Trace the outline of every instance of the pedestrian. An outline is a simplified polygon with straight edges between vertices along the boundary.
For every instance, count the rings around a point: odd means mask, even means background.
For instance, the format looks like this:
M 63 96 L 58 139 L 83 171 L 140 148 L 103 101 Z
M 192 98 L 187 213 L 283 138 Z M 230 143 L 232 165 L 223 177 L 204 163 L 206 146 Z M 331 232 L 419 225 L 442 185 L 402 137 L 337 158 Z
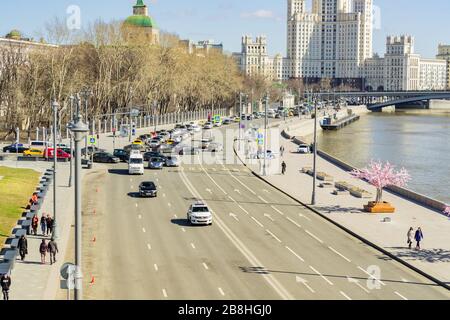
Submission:
M 42 239 L 42 241 L 40 245 L 39 249 L 41 256 L 41 263 L 44 264 L 46 263 L 46 254 L 48 250 L 48 246 L 45 239 Z
M 287 166 L 285 162 L 283 160 L 282 165 L 282 174 L 285 175 Z
M 53 232 L 54 221 L 50 215 L 47 215 L 46 223 L 47 227 L 47 231 L 46 233 L 48 237 L 49 233 L 51 236 Z
M 37 204 L 38 200 L 38 197 L 36 193 L 34 193 L 30 201 L 31 205 L 33 205 Z
M 28 254 L 28 246 L 26 237 L 23 235 L 22 235 L 19 240 L 18 245 L 19 253 L 22 261 L 24 261 L 26 254 Z
M 1 278 L 0 277 L 0 282 L 2 289 L 3 296 L 3 300 L 9 300 L 9 292 L 11 284 L 11 277 L 7 274 L 3 274 Z
M 420 227 L 419 227 L 416 232 L 415 235 L 415 239 L 417 243 L 416 250 L 421 250 L 420 243 L 423 239 L 424 238 L 423 233 Z
M 407 235 L 407 243 L 409 247 L 410 250 L 412 248 L 413 238 L 413 228 L 411 227 L 408 232 Z
M 54 239 L 53 237 L 50 242 L 48 244 L 48 251 L 50 254 L 50 264 L 56 263 L 56 253 L 58 253 L 59 252 L 57 244 Z
M 284 146 L 281 146 L 280 148 L 280 152 L 282 158 L 284 156 L 284 152 L 285 150 Z
M 39 223 L 39 219 L 37 215 L 38 214 L 35 214 L 32 219 L 32 231 L 35 236 L 37 236 L 37 231 Z
M 40 220 L 40 222 L 42 234 L 44 237 L 46 234 L 47 226 L 47 222 L 45 214 L 43 214 Z

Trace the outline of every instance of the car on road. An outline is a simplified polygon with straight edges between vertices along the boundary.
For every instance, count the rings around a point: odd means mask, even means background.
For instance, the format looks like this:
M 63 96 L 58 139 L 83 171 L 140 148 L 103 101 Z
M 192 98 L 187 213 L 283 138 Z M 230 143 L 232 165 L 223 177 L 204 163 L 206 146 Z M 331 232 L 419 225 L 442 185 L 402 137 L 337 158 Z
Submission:
M 213 126 L 216 127 L 221 127 L 223 123 L 221 122 L 223 121 L 216 121 L 218 122 L 214 122 Z
M 3 150 L 4 153 L 22 153 L 29 149 L 22 144 L 12 144 L 12 145 L 4 147 Z
M 61 149 L 57 149 L 56 154 L 56 158 L 59 159 L 70 159 L 71 157 L 71 155 L 65 152 Z M 54 148 L 46 148 L 44 152 L 44 157 L 47 158 L 54 158 Z
M 43 157 L 44 155 L 44 151 L 40 149 L 28 149 L 30 150 L 25 150 L 23 153 L 24 156 L 29 157 Z
M 140 175 L 144 175 L 144 162 L 142 154 L 141 155 L 139 151 L 132 151 L 130 155 L 130 157 L 128 163 L 129 168 L 128 169 L 130 175 L 138 174 Z
M 97 152 L 104 152 L 107 150 L 97 148 L 96 146 L 88 146 L 87 149 L 86 148 L 82 148 L 81 150 L 81 154 L 84 155 L 86 155 L 86 151 L 87 151 L 87 155 L 88 153 L 89 155 Z
M 302 144 L 298 146 L 297 151 L 298 153 L 303 154 L 307 154 L 311 153 L 311 147 L 309 145 L 305 144 Z
M 122 149 L 115 149 L 113 153 L 114 156 L 118 158 L 123 162 L 128 162 L 129 158 L 129 153 Z
M 141 139 L 137 139 L 131 144 L 136 145 L 143 145 L 144 143 Z
M 268 159 L 275 159 L 275 157 L 273 153 L 271 152 L 273 151 L 267 150 L 266 152 L 266 156 L 265 158 Z M 257 159 L 264 159 L 264 158 L 264 152 L 258 152 L 257 155 Z
M 149 142 L 149 146 L 152 148 L 156 148 L 160 147 L 161 143 L 162 142 L 158 139 L 154 139 Z
M 179 150 L 178 154 L 181 155 L 196 155 L 200 154 L 200 150 L 198 148 L 192 147 L 185 147 L 180 150 Z
M 224 125 L 230 125 L 232 123 L 230 119 L 224 119 L 222 123 Z
M 209 139 L 205 138 L 201 140 L 201 146 L 202 150 L 206 150 L 208 148 L 212 141 L 212 139 Z
M 145 152 L 146 148 L 144 145 L 131 144 L 133 145 L 128 145 L 124 147 L 124 149 L 125 151 L 130 153 L 131 155 L 132 151 L 134 151 Z M 106 150 L 101 150 L 104 151 Z
M 150 151 L 143 154 L 144 161 L 150 161 L 151 158 L 159 157 L 160 158 L 164 158 L 164 156 L 159 152 L 154 151 Z
M 208 129 L 213 129 L 213 124 L 210 122 L 208 122 L 204 124 L 203 129 L 210 130 Z
M 157 188 L 154 182 L 148 181 L 144 182 L 142 182 L 139 187 L 139 196 L 142 197 L 157 197 Z
M 165 162 L 165 166 L 168 167 L 179 167 L 180 165 L 179 158 L 175 156 L 167 156 Z
M 119 163 L 121 160 L 117 157 L 116 157 L 109 153 L 105 152 L 98 152 L 93 155 L 93 162 L 98 163 Z
M 187 213 L 187 219 L 190 224 L 195 225 L 212 225 L 213 223 L 213 218 L 211 213 L 207 205 L 201 202 L 197 202 L 189 207 L 189 209 Z
M 200 126 L 196 124 L 192 124 L 192 128 L 194 132 L 199 132 L 201 131 L 201 127 Z
M 165 164 L 165 158 L 159 157 L 153 157 L 149 160 L 148 167 L 149 169 L 153 169 L 154 170 L 159 169 L 157 170 L 162 170 Z

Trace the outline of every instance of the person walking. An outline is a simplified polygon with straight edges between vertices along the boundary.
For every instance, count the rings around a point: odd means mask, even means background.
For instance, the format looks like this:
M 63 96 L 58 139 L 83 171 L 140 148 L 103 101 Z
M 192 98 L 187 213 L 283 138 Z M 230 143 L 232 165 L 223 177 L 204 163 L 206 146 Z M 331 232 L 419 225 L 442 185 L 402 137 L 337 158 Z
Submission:
M 32 231 L 35 236 L 37 236 L 37 231 L 39 223 L 39 219 L 37 215 L 38 214 L 35 214 L 32 219 Z
M 287 167 L 286 163 L 283 161 L 282 164 L 282 174 L 285 175 Z
M 53 226 L 54 222 L 51 216 L 49 215 L 47 215 L 46 223 L 47 227 L 47 233 L 46 231 L 47 236 L 50 235 L 52 235 L 53 231 Z
M 2 289 L 3 296 L 3 300 L 9 300 L 9 292 L 11 284 L 11 277 L 7 274 L 3 274 L 1 278 L 0 277 L 0 282 Z
M 420 227 L 416 230 L 415 237 L 415 239 L 417 243 L 416 250 L 421 250 L 420 243 L 423 239 L 424 238 L 423 233 Z
M 284 152 L 285 150 L 284 146 L 281 146 L 280 148 L 280 152 L 282 158 L 284 156 Z
M 45 214 L 43 214 L 40 220 L 40 224 L 43 237 L 44 236 L 46 235 L 47 226 L 47 222 Z
M 48 244 L 48 251 L 50 254 L 50 264 L 56 263 L 56 253 L 58 253 L 59 252 L 57 244 L 54 239 L 53 237 L 50 242 Z
M 413 234 L 414 232 L 412 227 L 411 227 L 408 232 L 407 235 L 407 243 L 409 247 L 410 250 L 412 248 L 413 238 Z
M 22 261 L 24 261 L 26 254 L 28 254 L 28 246 L 26 237 L 23 235 L 22 235 L 19 240 L 18 243 L 18 248 L 20 256 Z
M 41 256 L 41 263 L 44 264 L 46 263 L 46 254 L 48 250 L 48 246 L 45 239 L 42 239 L 42 241 L 40 245 L 39 249 Z

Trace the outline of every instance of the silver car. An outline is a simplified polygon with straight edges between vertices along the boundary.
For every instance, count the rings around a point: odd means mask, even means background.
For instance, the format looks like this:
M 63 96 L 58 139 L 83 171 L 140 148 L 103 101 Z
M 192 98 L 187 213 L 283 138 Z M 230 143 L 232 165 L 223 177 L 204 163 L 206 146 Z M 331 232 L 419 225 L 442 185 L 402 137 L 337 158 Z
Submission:
M 168 156 L 166 159 L 166 164 L 165 162 L 166 167 L 179 167 L 180 165 L 178 157 L 174 156 Z
M 153 169 L 155 170 L 157 169 L 162 170 L 165 163 L 164 159 L 156 157 L 150 159 L 148 167 L 149 169 Z

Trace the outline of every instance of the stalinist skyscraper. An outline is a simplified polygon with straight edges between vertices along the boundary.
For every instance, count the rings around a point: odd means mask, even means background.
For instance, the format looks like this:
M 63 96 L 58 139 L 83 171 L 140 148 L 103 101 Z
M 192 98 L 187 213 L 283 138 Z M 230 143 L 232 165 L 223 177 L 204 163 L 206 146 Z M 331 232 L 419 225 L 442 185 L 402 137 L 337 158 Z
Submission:
M 362 68 L 365 60 L 372 57 L 372 0 L 312 0 L 312 12 L 306 12 L 306 0 L 287 0 L 288 4 L 287 13 L 287 61 L 290 72 L 290 77 L 301 78 L 360 78 L 362 74 Z

